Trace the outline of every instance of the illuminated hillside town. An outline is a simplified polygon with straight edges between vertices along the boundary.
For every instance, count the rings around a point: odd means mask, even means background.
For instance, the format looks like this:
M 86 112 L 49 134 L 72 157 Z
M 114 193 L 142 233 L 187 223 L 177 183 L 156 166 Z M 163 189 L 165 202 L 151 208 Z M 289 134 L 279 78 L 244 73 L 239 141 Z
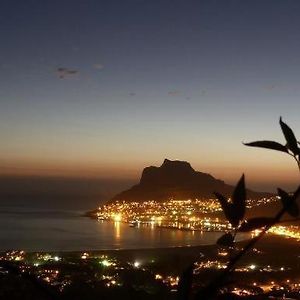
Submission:
M 100 221 L 105 220 L 105 221 L 122 222 L 128 223 L 132 227 L 143 225 L 149 225 L 153 227 L 161 227 L 188 230 L 213 231 L 224 231 L 232 228 L 228 221 L 224 219 L 221 206 L 216 199 L 174 200 L 173 199 L 163 202 L 154 201 L 134 202 L 115 202 L 102 206 L 88 215 Z M 259 200 L 248 200 L 247 208 L 249 209 L 258 206 L 269 204 L 278 200 L 275 196 L 270 198 L 263 198 Z
M 219 203 L 216 199 L 198 199 L 190 200 L 171 200 L 163 202 L 151 201 L 145 201 L 140 203 L 136 202 L 117 202 L 101 206 L 95 211 L 89 213 L 88 216 L 95 218 L 99 221 L 123 222 L 128 224 L 131 227 L 147 226 L 153 227 L 197 231 L 218 231 L 223 232 L 232 229 L 231 225 L 223 216 L 221 207 Z M 269 233 L 295 239 L 300 241 L 300 227 L 296 225 L 275 225 L 268 230 Z M 259 200 L 247 200 L 247 209 L 266 205 L 278 201 L 278 197 L 272 197 L 268 198 L 263 198 Z M 254 230 L 251 235 L 257 235 L 260 230 Z

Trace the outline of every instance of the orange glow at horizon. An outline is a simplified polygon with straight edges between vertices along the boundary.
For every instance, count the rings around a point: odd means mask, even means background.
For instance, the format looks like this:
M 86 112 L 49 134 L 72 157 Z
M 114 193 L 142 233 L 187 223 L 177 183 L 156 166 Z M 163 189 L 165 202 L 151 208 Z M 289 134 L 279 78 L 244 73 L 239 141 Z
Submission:
M 255 149 L 254 153 L 248 152 L 244 156 L 236 154 L 232 155 L 230 161 L 224 157 L 210 156 L 204 152 L 200 158 L 189 156 L 182 158 L 174 158 L 170 155 L 166 158 L 173 159 L 185 160 L 191 163 L 191 166 L 197 171 L 208 173 L 216 178 L 224 181 L 229 184 L 234 184 L 243 172 L 245 173 L 248 186 L 258 190 L 264 190 L 265 185 L 267 190 L 273 189 L 274 190 L 279 186 L 286 186 L 291 187 L 299 182 L 299 176 L 298 171 L 288 157 L 273 156 Z M 68 160 L 54 159 L 49 160 L 21 158 L 6 160 L 0 160 L 0 176 L 35 176 L 92 178 L 123 179 L 130 179 L 138 181 L 144 168 L 148 166 L 160 166 L 165 157 L 160 157 L 154 156 L 153 159 L 134 159 L 125 155 L 122 157 L 118 156 L 115 160 L 91 159 L 84 160 L 83 158 L 77 160 L 73 158 Z M 257 155 L 255 151 L 259 151 Z

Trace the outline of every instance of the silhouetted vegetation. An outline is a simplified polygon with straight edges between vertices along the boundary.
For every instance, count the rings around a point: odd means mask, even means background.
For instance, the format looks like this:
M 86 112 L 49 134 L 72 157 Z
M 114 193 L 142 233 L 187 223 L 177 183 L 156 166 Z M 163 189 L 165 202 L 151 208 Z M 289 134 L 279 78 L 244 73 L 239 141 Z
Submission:
M 300 184 L 294 192 L 290 193 L 280 188 L 277 189 L 277 193 L 282 203 L 282 207 L 274 217 L 258 217 L 245 220 L 246 202 L 246 195 L 245 176 L 243 174 L 236 186 L 230 199 L 217 192 L 214 193 L 220 203 L 225 216 L 232 226 L 232 230 L 226 233 L 218 239 L 217 244 L 221 247 L 226 247 L 230 254 L 230 258 L 225 269 L 205 287 L 192 294 L 194 299 L 232 299 L 233 295 L 227 295 L 226 292 L 221 293 L 221 289 L 225 290 L 226 285 L 232 284 L 231 276 L 237 264 L 246 253 L 254 247 L 256 243 L 260 240 L 271 227 L 281 221 L 283 215 L 287 213 L 293 218 L 299 217 L 299 209 L 296 201 L 300 194 Z M 296 162 L 300 171 L 300 143 L 296 138 L 292 129 L 280 119 L 280 126 L 286 142 L 286 145 L 273 141 L 265 140 L 245 143 L 246 146 L 264 148 L 282 152 L 292 157 Z M 183 273 L 180 279 L 178 289 L 178 295 L 179 299 L 186 300 L 191 298 L 191 292 L 193 284 L 193 264 L 192 262 Z M 235 241 L 236 235 L 240 232 L 250 232 L 254 230 L 260 230 L 258 234 L 251 239 L 239 252 L 235 252 Z

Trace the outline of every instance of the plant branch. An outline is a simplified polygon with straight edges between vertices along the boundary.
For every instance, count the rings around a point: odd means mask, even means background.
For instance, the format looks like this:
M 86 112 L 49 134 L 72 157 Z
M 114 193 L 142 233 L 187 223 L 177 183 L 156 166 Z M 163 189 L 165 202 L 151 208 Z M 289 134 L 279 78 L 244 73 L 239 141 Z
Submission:
M 227 276 L 234 270 L 236 265 L 239 261 L 266 233 L 271 227 L 278 223 L 287 222 L 291 220 L 285 221 L 281 220 L 284 214 L 287 212 L 294 216 L 298 216 L 298 207 L 296 201 L 300 194 L 300 185 L 291 197 L 284 191 L 278 188 L 278 193 L 282 199 L 283 207 L 280 209 L 271 222 L 266 222 L 261 232 L 256 236 L 248 241 L 248 243 L 234 257 L 230 257 L 226 267 L 210 284 L 195 294 L 195 299 L 211 299 L 218 294 L 220 288 L 224 286 Z M 300 150 L 298 146 L 300 143 L 296 139 L 292 130 L 287 124 L 283 122 L 280 116 L 280 126 L 287 143 L 286 146 L 273 141 L 258 141 L 244 144 L 248 146 L 260 147 L 285 152 L 294 158 L 297 164 L 300 174 Z M 237 199 L 239 200 L 238 205 L 234 206 L 235 203 L 229 206 L 226 198 L 220 194 L 215 193 L 229 222 L 235 226 L 233 239 L 235 238 L 237 231 L 238 224 L 243 220 L 245 207 L 240 203 L 244 203 L 245 199 L 245 186 L 240 187 L 238 183 L 233 193 L 233 196 L 238 195 Z M 231 207 L 232 209 L 232 215 L 231 212 Z
M 266 225 L 263 229 L 256 237 L 252 238 L 240 252 L 229 261 L 226 268 L 212 283 L 208 285 L 205 289 L 214 289 L 217 285 L 219 288 L 223 285 L 225 280 L 228 275 L 234 270 L 235 266 L 240 259 L 262 238 L 271 227 L 280 222 L 282 217 L 293 203 L 292 201 L 289 206 L 285 206 L 278 212 L 274 218 L 274 222 L 275 223 Z M 196 295 L 196 299 L 201 297 L 201 292 Z
M 299 173 L 300 171 L 300 160 L 298 160 L 295 156 L 295 159 L 298 165 Z

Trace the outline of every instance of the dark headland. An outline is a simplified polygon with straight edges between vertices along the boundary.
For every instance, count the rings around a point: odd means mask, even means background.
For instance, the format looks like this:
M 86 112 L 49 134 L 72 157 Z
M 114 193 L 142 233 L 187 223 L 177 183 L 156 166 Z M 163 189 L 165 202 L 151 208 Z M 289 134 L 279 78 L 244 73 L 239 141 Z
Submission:
M 234 187 L 227 184 L 223 181 L 215 178 L 209 174 L 195 171 L 189 163 L 185 161 L 171 160 L 165 159 L 163 163 L 160 167 L 152 166 L 144 168 L 140 181 L 140 182 L 129 189 L 122 192 L 113 197 L 110 201 L 150 201 L 148 200 L 163 201 L 169 199 L 193 199 L 210 198 L 214 197 L 213 194 L 216 191 L 230 197 Z M 257 199 L 269 196 L 271 194 L 247 190 L 247 196 L 252 199 Z

